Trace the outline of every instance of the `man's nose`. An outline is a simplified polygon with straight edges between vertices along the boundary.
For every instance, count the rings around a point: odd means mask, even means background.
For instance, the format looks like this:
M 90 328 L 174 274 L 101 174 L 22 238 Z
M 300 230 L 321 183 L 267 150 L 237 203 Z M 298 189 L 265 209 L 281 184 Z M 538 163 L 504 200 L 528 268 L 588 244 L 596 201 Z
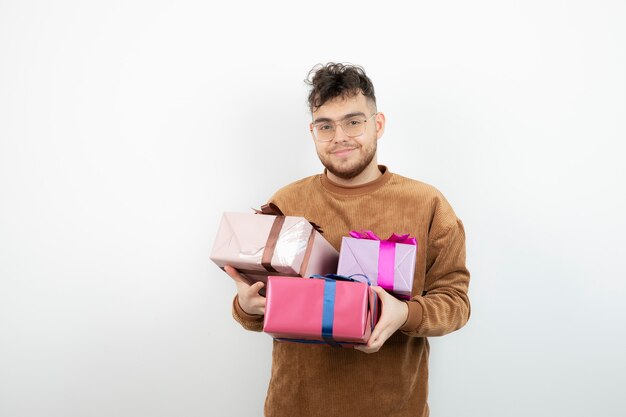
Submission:
M 344 142 L 350 139 L 350 138 L 346 133 L 343 128 L 344 127 L 339 124 L 337 124 L 335 130 L 335 135 L 333 141 L 338 142 Z

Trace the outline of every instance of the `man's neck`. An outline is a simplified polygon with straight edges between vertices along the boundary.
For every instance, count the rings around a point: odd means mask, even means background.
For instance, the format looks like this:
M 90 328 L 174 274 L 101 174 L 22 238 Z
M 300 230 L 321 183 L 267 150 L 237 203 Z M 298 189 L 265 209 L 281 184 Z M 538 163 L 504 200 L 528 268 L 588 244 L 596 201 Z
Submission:
M 350 179 L 345 179 L 338 177 L 327 170 L 326 173 L 329 180 L 337 184 L 345 186 L 357 186 L 365 184 L 374 181 L 382 175 L 375 160 L 373 160 L 365 169 L 365 170 L 355 177 Z

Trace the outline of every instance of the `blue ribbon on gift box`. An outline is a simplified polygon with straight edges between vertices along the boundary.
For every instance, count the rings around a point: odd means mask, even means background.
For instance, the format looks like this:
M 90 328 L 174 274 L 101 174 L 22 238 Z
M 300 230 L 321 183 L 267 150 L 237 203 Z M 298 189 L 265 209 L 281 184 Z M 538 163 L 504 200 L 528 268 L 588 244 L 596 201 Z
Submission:
M 334 309 L 336 290 L 336 280 L 325 278 L 322 320 L 322 337 L 329 345 L 337 347 L 337 343 L 333 338 Z

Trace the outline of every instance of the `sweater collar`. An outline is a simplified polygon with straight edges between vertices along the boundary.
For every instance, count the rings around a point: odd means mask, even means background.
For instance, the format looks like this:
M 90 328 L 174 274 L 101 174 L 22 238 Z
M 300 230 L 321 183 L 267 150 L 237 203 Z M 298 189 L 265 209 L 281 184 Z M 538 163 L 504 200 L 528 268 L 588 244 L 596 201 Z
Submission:
M 324 188 L 329 191 L 337 194 L 346 195 L 357 195 L 370 193 L 379 189 L 389 181 L 392 175 L 385 165 L 377 165 L 382 175 L 376 179 L 370 182 L 364 184 L 353 186 L 340 185 L 330 180 L 327 175 L 327 170 L 325 169 L 323 174 L 321 174 L 321 182 Z

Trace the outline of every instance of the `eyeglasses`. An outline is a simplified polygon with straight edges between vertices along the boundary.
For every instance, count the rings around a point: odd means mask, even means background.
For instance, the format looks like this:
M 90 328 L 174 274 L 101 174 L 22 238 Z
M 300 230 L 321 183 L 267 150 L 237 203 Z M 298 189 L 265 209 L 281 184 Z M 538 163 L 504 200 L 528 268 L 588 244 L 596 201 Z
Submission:
M 310 130 L 315 140 L 319 142 L 328 142 L 333 140 L 336 134 L 337 126 L 340 126 L 345 134 L 349 137 L 354 137 L 359 136 L 365 133 L 367 121 L 379 113 L 375 113 L 364 119 L 362 116 L 355 116 L 337 121 L 322 121 L 315 123 L 311 123 Z

